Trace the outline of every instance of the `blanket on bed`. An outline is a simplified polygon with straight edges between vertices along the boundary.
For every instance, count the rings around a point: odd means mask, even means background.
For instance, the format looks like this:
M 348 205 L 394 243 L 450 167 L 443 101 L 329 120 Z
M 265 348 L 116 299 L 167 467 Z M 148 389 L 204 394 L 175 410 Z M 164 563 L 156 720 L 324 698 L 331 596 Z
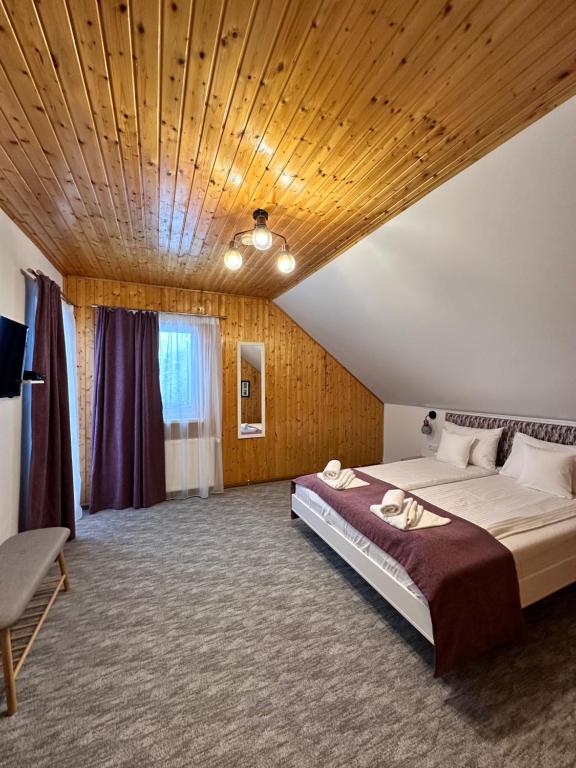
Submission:
M 394 528 L 370 512 L 370 505 L 380 503 L 384 493 L 396 487 L 357 471 L 356 475 L 371 484 L 360 488 L 341 491 L 331 489 L 314 474 L 300 477 L 292 481 L 315 492 L 356 529 L 399 562 L 427 599 L 431 615 L 435 650 L 435 675 L 439 676 L 499 645 L 518 641 L 523 629 L 523 619 L 520 601 L 518 580 L 513 556 L 507 548 L 485 530 L 413 495 L 425 508 L 452 521 L 450 525 L 422 530 L 404 531 Z

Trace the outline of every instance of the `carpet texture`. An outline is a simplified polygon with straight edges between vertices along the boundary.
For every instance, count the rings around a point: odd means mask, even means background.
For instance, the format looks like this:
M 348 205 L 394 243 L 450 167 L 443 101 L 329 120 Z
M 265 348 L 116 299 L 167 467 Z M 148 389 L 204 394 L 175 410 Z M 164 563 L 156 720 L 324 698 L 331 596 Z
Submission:
M 112 766 L 222 768 L 501 768 L 572 768 L 576 763 L 576 588 L 571 587 L 526 610 L 527 633 L 523 644 L 492 654 L 439 681 L 431 677 L 431 646 L 300 521 L 289 521 L 289 483 L 276 483 L 232 490 L 212 499 L 168 502 L 148 510 L 106 511 L 80 521 L 76 541 L 66 546 L 73 590 L 58 599 L 18 680 L 19 712 L 12 718 L 0 718 L 0 765 L 15 768 L 104 768 Z

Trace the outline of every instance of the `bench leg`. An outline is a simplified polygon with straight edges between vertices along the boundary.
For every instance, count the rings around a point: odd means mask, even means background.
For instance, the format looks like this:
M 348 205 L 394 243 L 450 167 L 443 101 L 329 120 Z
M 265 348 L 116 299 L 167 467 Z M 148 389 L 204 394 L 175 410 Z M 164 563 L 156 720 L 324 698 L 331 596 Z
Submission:
M 69 581 L 68 572 L 63 552 L 62 550 L 58 556 L 58 561 L 60 568 L 61 573 L 64 578 L 63 587 L 64 591 L 69 591 Z
M 17 704 L 15 680 L 12 653 L 11 638 L 10 629 L 8 628 L 0 631 L 2 652 L 3 670 L 5 687 L 7 704 L 7 713 L 9 717 L 17 711 Z

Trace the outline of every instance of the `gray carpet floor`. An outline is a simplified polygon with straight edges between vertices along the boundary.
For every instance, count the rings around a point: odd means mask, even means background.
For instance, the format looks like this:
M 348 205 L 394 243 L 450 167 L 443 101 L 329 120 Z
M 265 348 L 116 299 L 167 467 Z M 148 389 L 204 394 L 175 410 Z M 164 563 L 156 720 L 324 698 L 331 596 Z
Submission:
M 0 718 L 0 765 L 12 768 L 105 768 L 113 766 L 223 768 L 444 768 L 455 766 L 469 768 L 572 768 L 576 763 L 576 588 L 569 588 L 526 610 L 527 631 L 523 644 L 494 653 L 439 681 L 432 678 L 430 645 L 300 521 L 289 521 L 289 484 L 275 483 L 234 490 L 205 501 L 169 502 L 148 510 L 99 513 L 80 522 L 77 540 L 66 546 L 73 589 L 58 600 L 18 681 L 20 711 L 12 718 Z

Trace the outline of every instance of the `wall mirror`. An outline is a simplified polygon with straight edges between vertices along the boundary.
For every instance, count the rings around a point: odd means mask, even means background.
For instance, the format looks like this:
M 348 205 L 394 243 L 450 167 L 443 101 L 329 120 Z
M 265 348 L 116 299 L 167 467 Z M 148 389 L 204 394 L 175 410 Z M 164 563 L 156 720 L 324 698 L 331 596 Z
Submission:
M 246 438 L 263 437 L 265 433 L 265 359 L 264 342 L 239 342 L 237 350 L 237 387 L 238 409 L 238 438 Z

